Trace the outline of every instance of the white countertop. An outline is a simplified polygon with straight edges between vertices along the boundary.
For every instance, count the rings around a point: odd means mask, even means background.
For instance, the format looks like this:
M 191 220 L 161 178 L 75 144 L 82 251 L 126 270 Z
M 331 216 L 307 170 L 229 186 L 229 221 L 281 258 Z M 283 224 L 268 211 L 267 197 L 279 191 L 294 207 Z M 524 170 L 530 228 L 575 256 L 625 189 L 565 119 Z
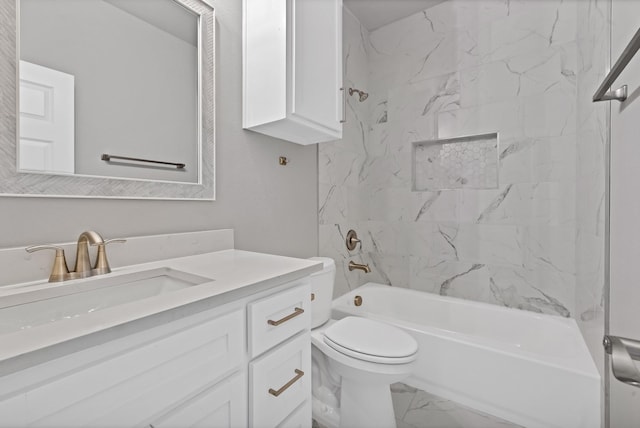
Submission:
M 158 268 L 169 268 L 213 279 L 213 281 L 164 294 L 108 308 L 73 318 L 58 321 L 0 336 L 0 376 L 41 362 L 43 356 L 35 355 L 56 348 L 56 356 L 64 352 L 59 346 L 71 341 L 89 336 L 148 317 L 198 302 L 206 301 L 212 307 L 304 277 L 322 269 L 322 264 L 316 261 L 235 250 L 220 251 L 141 264 L 113 270 L 110 274 L 56 284 L 43 283 L 21 284 L 0 289 L 0 298 L 39 288 L 63 287 L 78 281 L 88 281 Z M 127 334 L 120 330 L 119 335 Z

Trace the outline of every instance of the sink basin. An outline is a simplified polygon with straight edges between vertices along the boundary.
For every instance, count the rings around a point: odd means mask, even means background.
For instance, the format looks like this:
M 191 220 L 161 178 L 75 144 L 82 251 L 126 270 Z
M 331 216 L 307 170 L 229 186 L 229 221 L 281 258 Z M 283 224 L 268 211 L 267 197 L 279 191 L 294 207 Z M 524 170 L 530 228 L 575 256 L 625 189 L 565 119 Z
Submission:
M 17 294 L 0 298 L 0 335 L 66 319 L 74 318 L 104 309 L 147 298 L 173 292 L 212 281 L 211 279 L 168 268 L 156 269 L 106 277 L 94 277 L 51 288 Z

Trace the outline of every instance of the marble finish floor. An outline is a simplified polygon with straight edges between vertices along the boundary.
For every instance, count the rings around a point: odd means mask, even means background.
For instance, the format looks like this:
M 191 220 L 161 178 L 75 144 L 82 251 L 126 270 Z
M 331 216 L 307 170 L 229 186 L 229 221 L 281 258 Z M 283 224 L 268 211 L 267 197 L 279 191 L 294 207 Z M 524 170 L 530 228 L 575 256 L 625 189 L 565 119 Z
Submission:
M 496 417 L 467 407 L 401 383 L 397 383 L 391 386 L 393 404 L 396 417 L 397 428 L 521 428 L 520 426 L 503 420 Z M 313 428 L 326 428 L 314 421 Z
M 516 428 L 521 426 L 503 420 L 496 417 L 467 407 L 462 405 L 401 383 L 397 383 L 391 386 L 393 403 L 398 428 Z

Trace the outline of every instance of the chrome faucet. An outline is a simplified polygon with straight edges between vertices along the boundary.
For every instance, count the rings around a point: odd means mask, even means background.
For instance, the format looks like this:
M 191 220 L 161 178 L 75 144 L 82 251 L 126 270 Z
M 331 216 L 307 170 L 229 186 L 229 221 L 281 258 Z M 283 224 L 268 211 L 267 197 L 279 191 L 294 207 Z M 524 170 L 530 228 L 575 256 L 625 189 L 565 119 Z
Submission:
M 370 273 L 372 271 L 371 270 L 368 264 L 359 264 L 352 261 L 350 261 L 348 267 L 350 272 L 356 269 L 361 270 L 366 273 Z
M 92 231 L 85 231 L 80 234 L 77 241 L 76 260 L 74 271 L 69 272 L 63 247 L 46 245 L 26 247 L 26 251 L 30 253 L 41 250 L 50 249 L 55 250 L 56 256 L 52 270 L 49 278 L 49 282 L 60 282 L 68 280 L 89 277 L 95 275 L 105 274 L 111 271 L 106 255 L 106 245 L 113 242 L 120 243 L 127 242 L 123 239 L 114 239 L 105 241 L 99 233 Z M 95 265 L 92 267 L 89 254 L 89 245 L 98 246 Z

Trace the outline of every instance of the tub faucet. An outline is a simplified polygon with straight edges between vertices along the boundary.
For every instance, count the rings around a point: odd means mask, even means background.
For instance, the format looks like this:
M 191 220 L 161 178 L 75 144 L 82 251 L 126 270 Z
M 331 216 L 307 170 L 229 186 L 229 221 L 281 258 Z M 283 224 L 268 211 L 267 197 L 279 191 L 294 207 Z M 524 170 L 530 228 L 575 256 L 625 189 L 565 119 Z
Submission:
M 348 267 L 350 272 L 351 271 L 357 269 L 361 270 L 366 273 L 370 273 L 372 271 L 371 270 L 368 264 L 359 264 L 352 261 L 350 261 Z
M 89 244 L 94 245 L 104 244 L 104 240 L 99 233 L 92 231 L 85 231 L 80 234 L 77 243 L 76 262 L 74 272 L 74 278 L 82 278 L 94 275 L 93 274 L 88 249 Z

